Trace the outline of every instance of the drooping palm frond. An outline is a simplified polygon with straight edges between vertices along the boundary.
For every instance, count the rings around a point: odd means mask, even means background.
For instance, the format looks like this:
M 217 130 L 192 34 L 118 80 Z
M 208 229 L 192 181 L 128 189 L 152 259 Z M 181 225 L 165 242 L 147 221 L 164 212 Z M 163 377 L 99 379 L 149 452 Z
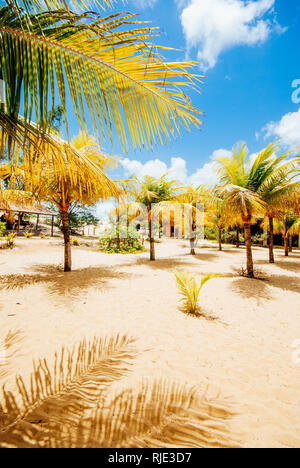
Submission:
M 10 183 L 13 188 L 22 171 L 23 176 L 21 180 L 24 188 L 35 196 L 45 193 L 50 187 L 60 193 L 66 185 L 72 190 L 76 190 L 79 198 L 85 196 L 91 199 L 91 202 L 112 197 L 118 198 L 124 191 L 104 173 L 101 167 L 109 158 L 103 153 L 103 163 L 100 159 L 100 152 L 98 162 L 95 158 L 90 159 L 87 151 L 78 150 L 59 136 L 53 133 L 45 132 L 40 132 L 34 124 L 26 124 L 23 119 L 14 120 L 18 130 L 11 134 L 13 144 L 12 159 L 10 164 L 5 167 L 11 166 L 11 174 Z M 0 125 L 7 123 L 7 116 L 0 113 Z
M 89 342 L 83 341 L 71 350 L 67 350 L 63 348 L 61 352 L 55 355 L 52 371 L 46 360 L 41 360 L 34 365 L 34 371 L 31 376 L 28 387 L 22 377 L 17 376 L 16 383 L 17 393 L 14 394 L 4 388 L 0 408 L 0 447 L 41 447 L 46 446 L 51 434 L 63 431 L 62 427 L 77 428 L 84 415 L 99 405 L 103 402 L 105 388 L 113 382 L 121 378 L 128 370 L 131 362 L 136 353 L 133 347 L 133 338 L 118 335 L 110 338 L 96 338 Z
M 64 9 L 56 12 L 55 23 L 53 25 L 53 12 L 47 12 L 41 20 L 43 27 L 31 28 L 32 21 L 27 28 L 11 22 L 0 25 L 0 47 L 1 51 L 0 66 L 6 88 L 6 98 L 10 116 L 16 116 L 20 109 L 20 102 L 23 92 L 24 100 L 24 115 L 26 122 L 31 121 L 33 110 L 38 127 L 45 129 L 48 111 L 54 108 L 55 100 L 59 99 L 63 108 L 66 122 L 68 122 L 67 98 L 69 94 L 73 103 L 75 114 L 82 128 L 86 128 L 86 114 L 90 115 L 95 129 L 104 136 L 108 134 L 112 141 L 112 130 L 114 126 L 124 149 L 128 147 L 127 135 L 129 136 L 134 147 L 151 146 L 158 142 L 163 143 L 178 131 L 181 125 L 189 129 L 191 125 L 200 126 L 199 111 L 193 107 L 182 89 L 186 87 L 192 89 L 197 88 L 198 77 L 187 70 L 193 65 L 187 62 L 165 63 L 157 53 L 158 49 L 150 42 L 154 35 L 158 35 L 156 29 L 147 27 L 135 19 L 135 15 L 118 13 L 104 18 L 90 13 L 88 19 Z
M 181 301 L 183 304 L 182 308 L 185 313 L 192 314 L 199 314 L 200 310 L 199 301 L 199 296 L 202 289 L 205 284 L 212 279 L 219 277 L 221 275 L 215 274 L 209 274 L 204 276 L 201 280 L 200 286 L 197 282 L 195 276 L 191 275 L 190 273 L 178 270 L 175 274 L 176 282 L 179 292 L 181 296 Z
M 72 139 L 71 146 L 81 153 L 103 170 L 109 170 L 114 169 L 119 166 L 119 161 L 117 157 L 113 155 L 109 155 L 103 152 L 99 145 L 99 143 L 95 137 L 90 135 L 87 135 L 82 132 L 80 132 L 78 136 Z
M 233 185 L 229 184 L 218 188 L 218 192 L 222 198 L 224 196 L 224 201 L 226 206 L 225 209 L 229 214 L 231 218 L 236 218 L 238 221 L 242 219 L 247 219 L 251 220 L 253 216 L 262 217 L 264 216 L 266 206 L 260 195 L 248 189 Z
M 34 202 L 32 195 L 32 193 L 21 190 L 15 189 L 0 189 L 0 209 L 4 211 L 9 211 L 12 205 L 15 206 L 21 206 L 25 209 L 31 207 Z

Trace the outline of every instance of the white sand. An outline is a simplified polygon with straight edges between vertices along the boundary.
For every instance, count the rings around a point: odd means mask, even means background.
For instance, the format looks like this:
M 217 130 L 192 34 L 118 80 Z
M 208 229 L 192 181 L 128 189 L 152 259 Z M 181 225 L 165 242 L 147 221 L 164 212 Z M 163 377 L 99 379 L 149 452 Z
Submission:
M 252 280 L 240 277 L 237 272 L 245 264 L 245 252 L 226 245 L 224 252 L 218 253 L 216 245 L 208 244 L 206 248 L 199 249 L 196 257 L 190 257 L 188 245 L 181 241 L 168 240 L 156 245 L 158 261 L 151 263 L 148 259 L 148 253 L 137 255 L 108 255 L 85 248 L 73 248 L 73 272 L 66 275 L 56 268 L 62 262 L 63 248 L 60 240 L 18 240 L 14 251 L 0 251 L 0 274 L 3 282 L 10 274 L 8 287 L 0 289 L 0 321 L 1 337 L 10 329 L 20 329 L 24 336 L 21 343 L 22 353 L 15 357 L 11 371 L 11 376 L 18 372 L 25 377 L 32 370 L 32 358 L 49 357 L 63 345 L 72 345 L 85 337 L 102 336 L 113 332 L 128 333 L 138 340 L 136 346 L 140 351 L 133 368 L 133 378 L 145 376 L 163 376 L 199 385 L 212 394 L 220 391 L 223 398 L 229 398 L 237 415 L 233 422 L 233 430 L 240 432 L 243 446 L 262 447 L 300 447 L 300 365 L 292 362 L 292 343 L 300 337 L 300 252 L 296 251 L 286 260 L 281 249 L 276 251 L 277 264 L 271 266 L 267 264 L 268 253 L 266 249 L 254 248 L 255 263 L 267 281 Z M 175 268 L 186 269 L 200 276 L 213 271 L 230 276 L 211 281 L 204 287 L 201 298 L 202 311 L 215 316 L 217 320 L 205 320 L 184 315 L 178 309 L 179 299 L 174 278 Z

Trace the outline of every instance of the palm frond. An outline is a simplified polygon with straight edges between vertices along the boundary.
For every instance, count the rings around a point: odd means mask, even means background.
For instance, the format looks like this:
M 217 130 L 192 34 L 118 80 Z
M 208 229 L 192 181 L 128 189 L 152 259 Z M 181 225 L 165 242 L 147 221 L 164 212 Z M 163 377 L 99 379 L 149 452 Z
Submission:
M 105 200 L 113 197 L 117 198 L 123 194 L 123 190 L 105 174 L 98 162 L 89 158 L 87 152 L 78 150 L 55 134 L 47 132 L 40 132 L 34 124 L 26 124 L 22 118 L 16 119 L 8 118 L 6 114 L 0 112 L 0 122 L 3 132 L 8 131 L 13 143 L 12 159 L 10 163 L 12 170 L 10 184 L 13 188 L 18 174 L 13 168 L 18 168 L 24 172 L 22 182 L 27 191 L 38 197 L 43 193 L 47 192 L 50 186 L 58 193 L 63 192 L 66 186 L 77 193 L 80 199 L 87 197 L 91 203 L 100 199 Z
M 181 301 L 183 304 L 182 310 L 186 313 L 191 314 L 199 314 L 200 308 L 199 303 L 199 296 L 202 289 L 205 284 L 212 279 L 219 277 L 221 275 L 215 274 L 209 274 L 204 276 L 201 281 L 200 285 L 198 285 L 195 276 L 191 275 L 190 273 L 179 270 L 175 272 L 176 283 L 181 297 Z
M 241 219 L 247 219 L 251 222 L 251 217 L 263 217 L 265 212 L 266 206 L 265 202 L 260 196 L 260 195 L 248 189 L 242 187 L 229 184 L 225 186 L 218 188 L 220 195 L 224 197 L 225 203 L 225 210 L 231 215 L 229 216 L 236 218 L 238 222 Z
M 156 28 L 148 28 L 135 19 L 135 15 L 119 14 L 96 18 L 85 23 L 74 15 L 70 29 L 70 18 L 65 19 L 65 12 L 62 12 L 62 21 L 67 22 L 63 38 L 60 24 L 58 29 L 51 26 L 48 31 L 44 26 L 41 33 L 19 27 L 0 25 L 0 34 L 1 64 L 7 94 L 6 99 L 11 109 L 19 111 L 19 101 L 23 89 L 25 121 L 30 121 L 34 110 L 37 124 L 44 129 L 48 110 L 53 108 L 57 94 L 63 108 L 66 122 L 68 122 L 68 115 L 66 103 L 67 95 L 71 96 L 75 114 L 82 128 L 86 130 L 86 113 L 90 115 L 95 130 L 104 137 L 108 134 L 112 142 L 112 129 L 114 126 L 124 149 L 128 149 L 128 134 L 134 147 L 149 147 L 158 142 L 163 143 L 179 132 L 181 125 L 189 130 L 191 126 L 201 127 L 199 116 L 201 112 L 194 108 L 182 88 L 197 89 L 199 77 L 187 71 L 194 65 L 188 62 L 165 63 L 157 53 L 158 48 L 151 43 L 152 36 L 157 34 Z

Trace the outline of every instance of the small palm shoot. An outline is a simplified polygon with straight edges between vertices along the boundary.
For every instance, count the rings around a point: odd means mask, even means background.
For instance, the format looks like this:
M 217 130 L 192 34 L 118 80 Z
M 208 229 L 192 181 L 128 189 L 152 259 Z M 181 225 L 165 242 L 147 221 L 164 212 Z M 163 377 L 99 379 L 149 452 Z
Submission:
M 195 315 L 200 315 L 199 297 L 202 289 L 205 284 L 212 279 L 219 277 L 221 276 L 217 274 L 209 274 L 204 276 L 201 280 L 200 286 L 197 282 L 196 277 L 190 274 L 190 273 L 178 270 L 175 274 L 177 286 L 180 294 L 181 295 L 182 309 L 185 313 Z

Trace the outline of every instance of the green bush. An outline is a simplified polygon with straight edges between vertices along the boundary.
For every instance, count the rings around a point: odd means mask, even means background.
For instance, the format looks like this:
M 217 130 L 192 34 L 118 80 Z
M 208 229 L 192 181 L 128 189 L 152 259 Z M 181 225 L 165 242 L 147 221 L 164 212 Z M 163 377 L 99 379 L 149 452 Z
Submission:
M 227 244 L 231 244 L 236 245 L 237 235 L 236 231 L 224 231 L 222 234 L 222 243 Z M 239 238 L 240 244 L 243 244 L 245 241 L 244 236 L 241 234 L 239 234 Z
M 123 254 L 134 253 L 138 253 L 146 250 L 142 244 L 141 237 L 135 229 L 129 228 L 127 237 L 124 236 L 127 234 L 127 229 L 123 227 L 120 227 L 115 230 L 107 230 L 99 240 L 100 251 L 101 250 L 106 253 L 119 253 Z
M 6 223 L 2 222 L 0 222 L 0 237 L 3 237 L 4 232 L 6 229 Z
M 266 233 L 262 233 L 264 234 L 256 234 L 252 236 L 252 244 L 254 245 L 258 245 L 263 246 L 266 240 L 268 240 L 268 234 Z
M 16 233 L 11 233 L 6 236 L 5 237 L 6 245 L 5 243 L 4 248 L 8 248 L 12 249 L 14 247 L 16 238 Z

